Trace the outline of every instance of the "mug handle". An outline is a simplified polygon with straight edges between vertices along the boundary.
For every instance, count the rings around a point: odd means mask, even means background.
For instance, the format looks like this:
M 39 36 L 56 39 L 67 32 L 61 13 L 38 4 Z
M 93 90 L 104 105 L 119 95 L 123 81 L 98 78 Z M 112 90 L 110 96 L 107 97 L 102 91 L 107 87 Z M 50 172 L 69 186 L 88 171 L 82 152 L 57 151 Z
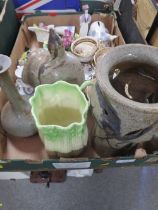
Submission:
M 87 86 L 91 86 L 95 84 L 94 83 L 93 81 L 84 81 L 80 87 L 80 90 L 83 91 Z

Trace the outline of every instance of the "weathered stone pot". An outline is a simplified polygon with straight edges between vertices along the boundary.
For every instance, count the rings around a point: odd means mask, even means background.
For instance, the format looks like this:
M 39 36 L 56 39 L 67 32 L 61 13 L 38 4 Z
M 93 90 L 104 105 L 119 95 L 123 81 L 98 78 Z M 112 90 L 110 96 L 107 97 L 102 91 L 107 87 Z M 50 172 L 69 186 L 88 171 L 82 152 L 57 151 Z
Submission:
M 157 95 L 154 95 L 155 99 L 157 103 L 146 103 L 138 102 L 132 99 L 132 94 L 135 96 L 137 95 L 137 89 L 141 90 L 141 93 L 139 97 L 137 97 L 138 101 L 143 98 L 146 99 L 150 98 L 149 92 L 153 94 L 158 94 L 158 87 L 157 83 L 158 77 L 158 61 L 157 57 L 158 53 L 158 49 L 154 47 L 145 45 L 137 44 L 129 44 L 120 46 L 119 46 L 111 50 L 101 59 L 97 66 L 96 76 L 97 80 L 96 87 L 91 90 L 91 101 L 93 108 L 93 112 L 97 122 L 94 136 L 95 136 L 94 144 L 97 148 L 101 148 L 102 153 L 109 155 L 128 144 L 133 143 L 138 143 L 151 140 L 153 137 L 158 136 L 158 106 Z M 113 76 L 116 71 L 116 77 L 121 68 L 126 72 L 126 67 L 131 68 L 137 68 L 137 66 L 146 66 L 150 67 L 149 74 L 144 77 L 140 78 L 136 75 L 137 79 L 138 79 L 137 83 L 132 86 L 131 92 L 133 93 L 126 97 L 117 90 L 117 88 L 112 85 Z M 151 80 L 147 86 L 146 80 L 150 79 L 154 81 L 154 85 L 152 86 Z M 126 92 L 126 85 L 121 89 Z M 129 77 L 132 83 L 134 81 Z M 141 86 L 142 83 L 145 86 Z

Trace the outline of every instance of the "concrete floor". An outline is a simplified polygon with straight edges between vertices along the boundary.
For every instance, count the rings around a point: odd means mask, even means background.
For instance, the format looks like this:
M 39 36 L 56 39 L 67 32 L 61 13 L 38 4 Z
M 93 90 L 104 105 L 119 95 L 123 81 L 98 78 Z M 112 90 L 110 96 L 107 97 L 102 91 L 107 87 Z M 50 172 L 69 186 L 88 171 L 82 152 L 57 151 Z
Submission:
M 46 188 L 44 184 L 31 184 L 28 180 L 8 181 L 0 181 L 0 201 L 3 205 L 2 210 L 158 210 L 158 167 L 145 167 L 143 168 L 120 168 L 106 169 L 103 173 L 99 174 L 95 174 L 91 177 L 83 178 L 68 178 L 65 183 L 54 183 L 50 185 L 50 188 Z

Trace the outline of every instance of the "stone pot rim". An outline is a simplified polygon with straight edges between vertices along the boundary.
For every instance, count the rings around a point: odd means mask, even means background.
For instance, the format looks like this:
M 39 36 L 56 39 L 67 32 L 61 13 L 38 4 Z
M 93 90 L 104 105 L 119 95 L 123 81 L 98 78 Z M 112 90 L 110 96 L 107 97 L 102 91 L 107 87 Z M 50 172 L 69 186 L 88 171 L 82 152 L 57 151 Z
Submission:
M 120 50 L 129 50 L 128 54 L 129 52 L 130 54 L 130 49 L 143 48 L 143 53 L 146 53 L 147 48 L 148 49 L 152 51 L 150 52 L 157 53 L 158 55 L 158 49 L 157 47 L 141 44 L 128 44 L 124 45 L 118 46 L 114 48 L 107 52 L 107 54 L 102 57 L 99 62 L 97 68 L 96 75 L 97 81 L 102 92 L 104 93 L 103 89 L 105 90 L 109 97 L 109 99 L 111 99 L 115 101 L 120 104 L 124 104 L 124 105 L 136 110 L 141 111 L 148 113 L 157 113 L 158 111 L 158 103 L 149 104 L 133 101 L 123 96 L 114 89 L 110 82 L 109 77 L 109 73 L 110 69 L 107 70 L 109 71 L 104 72 L 104 73 L 107 78 L 106 82 L 103 81 L 103 76 L 100 75 L 102 75 L 101 72 L 103 73 L 101 66 L 105 66 L 105 64 L 109 59 L 113 57 L 113 55 L 116 55 L 116 51 L 120 52 Z M 150 60 L 151 58 L 153 59 L 151 55 Z M 158 58 L 157 61 L 158 63 Z

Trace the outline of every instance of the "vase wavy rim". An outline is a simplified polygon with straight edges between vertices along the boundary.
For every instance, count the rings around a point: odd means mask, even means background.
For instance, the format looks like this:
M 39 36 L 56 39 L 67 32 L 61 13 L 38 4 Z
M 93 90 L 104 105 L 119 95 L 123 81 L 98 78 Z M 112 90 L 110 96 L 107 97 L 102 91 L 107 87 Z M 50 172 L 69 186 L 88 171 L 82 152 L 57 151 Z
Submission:
M 37 128 L 56 128 L 64 130 L 67 130 L 73 128 L 75 126 L 81 126 L 86 122 L 86 118 L 85 115 L 87 114 L 89 107 L 90 103 L 89 102 L 86 98 L 86 97 L 80 88 L 80 86 L 76 84 L 71 84 L 65 81 L 60 80 L 52 84 L 43 84 L 36 87 L 35 90 L 34 94 L 29 100 L 29 101 L 31 105 L 31 112 L 37 126 Z M 75 88 L 79 91 L 85 103 L 85 107 L 82 113 L 81 112 L 82 117 L 80 122 L 74 122 L 65 127 L 58 125 L 41 125 L 37 117 L 36 118 L 35 110 L 32 104 L 33 104 L 35 99 L 37 96 L 39 90 L 44 87 L 48 87 L 52 88 L 52 87 L 60 84 L 63 85 L 67 85 Z

